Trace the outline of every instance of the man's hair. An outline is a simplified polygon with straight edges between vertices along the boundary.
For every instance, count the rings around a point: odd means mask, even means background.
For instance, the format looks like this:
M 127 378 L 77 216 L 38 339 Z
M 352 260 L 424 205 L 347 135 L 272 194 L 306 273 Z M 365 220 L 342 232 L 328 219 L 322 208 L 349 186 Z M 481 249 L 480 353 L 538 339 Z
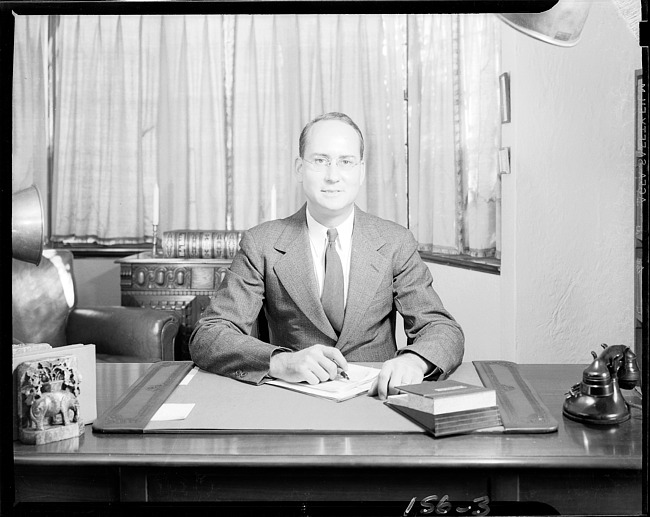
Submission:
M 364 138 L 361 131 L 357 125 L 348 115 L 337 112 L 331 112 L 329 113 L 323 114 L 315 118 L 304 127 L 299 138 L 299 154 L 301 158 L 304 157 L 304 153 L 312 126 L 318 122 L 328 120 L 337 120 L 347 124 L 353 128 L 358 134 L 360 142 L 360 158 L 363 159 L 364 151 Z

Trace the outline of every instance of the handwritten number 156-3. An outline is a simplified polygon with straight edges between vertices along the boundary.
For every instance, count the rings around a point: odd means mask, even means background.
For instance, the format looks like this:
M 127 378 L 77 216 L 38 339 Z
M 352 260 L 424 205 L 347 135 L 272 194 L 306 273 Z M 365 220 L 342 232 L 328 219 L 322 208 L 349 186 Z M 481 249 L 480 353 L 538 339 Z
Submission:
M 437 495 L 431 495 L 422 499 L 419 504 L 421 508 L 418 513 L 411 513 L 415 505 L 417 498 L 412 498 L 403 514 L 403 517 L 410 517 L 416 515 L 427 515 L 431 514 L 442 515 L 464 515 L 481 516 L 488 515 L 490 511 L 489 506 L 489 496 L 483 496 L 473 499 L 472 503 L 467 506 L 456 506 L 455 508 L 446 495 L 439 499 Z

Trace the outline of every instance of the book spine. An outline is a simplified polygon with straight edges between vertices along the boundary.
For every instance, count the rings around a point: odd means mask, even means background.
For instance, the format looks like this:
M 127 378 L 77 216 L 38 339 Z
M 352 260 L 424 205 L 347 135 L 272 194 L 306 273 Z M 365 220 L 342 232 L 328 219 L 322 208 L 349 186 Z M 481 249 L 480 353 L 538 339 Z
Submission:
M 462 411 L 474 410 L 484 408 L 489 408 L 497 405 L 495 393 L 491 393 L 487 390 L 469 396 L 460 394 L 452 396 L 447 395 L 440 397 L 423 396 L 410 394 L 401 402 L 402 405 L 430 413 L 436 415 L 447 414 Z
M 192 232 L 188 232 L 188 258 L 201 258 L 200 247 L 201 237 L 201 233 Z
M 213 259 L 232 259 L 235 255 L 238 249 L 242 234 L 242 231 L 212 231 L 190 230 L 175 230 L 163 232 L 163 254 L 165 258 L 190 258 Z
M 12 357 L 22 356 L 27 355 L 33 353 L 47 351 L 52 348 L 50 344 L 46 343 L 26 343 L 22 344 L 12 344 Z

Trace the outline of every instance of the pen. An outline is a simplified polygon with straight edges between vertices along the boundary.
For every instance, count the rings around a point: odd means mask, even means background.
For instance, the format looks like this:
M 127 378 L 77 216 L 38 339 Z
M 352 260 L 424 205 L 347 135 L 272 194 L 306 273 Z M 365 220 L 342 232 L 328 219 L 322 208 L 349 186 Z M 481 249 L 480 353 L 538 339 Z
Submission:
M 332 361 L 337 365 L 338 375 L 343 378 L 347 380 L 350 380 L 348 374 L 342 369 L 341 368 L 335 360 Z

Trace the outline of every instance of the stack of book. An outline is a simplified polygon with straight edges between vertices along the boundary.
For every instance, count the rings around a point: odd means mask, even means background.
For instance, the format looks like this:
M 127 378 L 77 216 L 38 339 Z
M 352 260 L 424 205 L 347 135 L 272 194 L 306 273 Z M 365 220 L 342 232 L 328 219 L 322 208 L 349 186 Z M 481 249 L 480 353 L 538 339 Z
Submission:
M 163 232 L 163 258 L 209 259 L 232 259 L 237 252 L 243 232 L 237 231 L 215 230 L 211 231 L 197 230 L 174 230 Z
M 402 386 L 398 387 L 400 394 L 389 396 L 385 403 L 390 407 L 408 418 L 436 437 L 466 433 L 483 429 L 499 427 L 502 423 L 499 413 L 495 390 L 452 380 L 426 381 L 419 384 Z

